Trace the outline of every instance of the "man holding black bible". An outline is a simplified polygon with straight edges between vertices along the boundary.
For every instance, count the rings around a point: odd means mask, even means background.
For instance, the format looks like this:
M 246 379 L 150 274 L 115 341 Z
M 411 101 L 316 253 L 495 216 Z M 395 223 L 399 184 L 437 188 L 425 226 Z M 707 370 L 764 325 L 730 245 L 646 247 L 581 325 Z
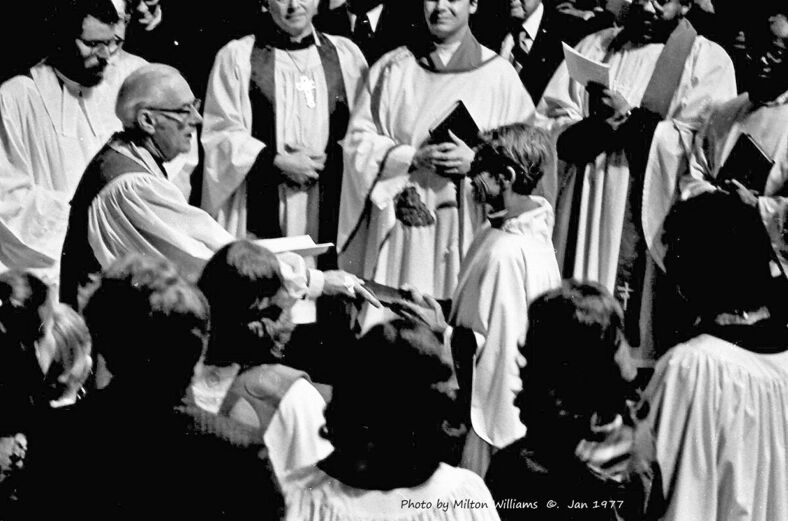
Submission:
M 737 95 L 732 61 L 720 46 L 699 35 L 684 17 L 690 6 L 690 0 L 640 0 L 633 2 L 622 28 L 605 29 L 582 40 L 575 49 L 583 56 L 609 65 L 609 85 L 589 84 L 587 88 L 570 77 L 566 63 L 559 67 L 547 88 L 537 111 L 541 123 L 557 137 L 557 151 L 560 162 L 557 179 L 556 227 L 553 237 L 564 277 L 600 282 L 618 298 L 625 312 L 625 329 L 630 345 L 642 348 L 635 353 L 636 358 L 653 359 L 653 303 L 655 283 L 663 254 L 660 239 L 662 223 L 674 199 L 680 176 L 695 135 L 715 103 L 726 101 Z
M 337 244 L 340 267 L 365 278 L 393 287 L 408 285 L 441 299 L 450 298 L 456 285 L 462 255 L 470 244 L 476 227 L 484 219 L 480 206 L 473 201 L 466 177 L 474 156 L 471 141 L 477 132 L 510 123 L 529 120 L 533 113 L 533 103 L 512 66 L 491 50 L 481 46 L 469 30 L 469 16 L 476 11 L 478 0 L 424 0 L 423 5 L 428 34 L 421 42 L 386 53 L 371 69 L 344 139 L 344 170 Z M 362 321 L 366 327 L 382 318 L 367 315 Z
M 716 107 L 696 139 L 689 171 L 681 180 L 681 198 L 686 199 L 707 191 L 721 189 L 740 199 L 744 203 L 758 210 L 784 269 L 788 267 L 788 246 L 785 239 L 785 222 L 788 217 L 788 200 L 786 196 L 786 182 L 788 178 L 788 50 L 788 5 L 779 4 L 769 10 L 770 37 L 747 73 L 748 92 Z

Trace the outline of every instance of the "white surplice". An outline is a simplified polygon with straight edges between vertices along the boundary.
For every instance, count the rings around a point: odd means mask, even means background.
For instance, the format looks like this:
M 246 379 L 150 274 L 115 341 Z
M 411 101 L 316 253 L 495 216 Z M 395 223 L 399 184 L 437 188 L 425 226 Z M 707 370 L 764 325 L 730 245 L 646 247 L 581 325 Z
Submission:
M 544 198 L 532 197 L 540 206 L 505 221 L 499 229 L 487 226 L 479 231 L 469 249 L 460 273 L 458 285 L 452 300 L 453 305 L 450 320 L 451 324 L 469 328 L 485 337 L 485 343 L 477 348 L 473 373 L 471 412 L 472 427 L 478 437 L 486 443 L 501 449 L 525 435 L 526 429 L 519 419 L 519 411 L 512 402 L 521 387 L 520 370 L 523 361 L 519 349 L 524 342 L 528 323 L 527 316 L 528 306 L 539 295 L 560 285 L 561 279 L 551 238 L 554 218 L 552 208 Z M 484 469 L 476 467 L 473 462 L 464 461 L 462 465 L 483 474 Z
M 132 253 L 165 258 L 172 262 L 187 279 L 197 280 L 204 265 L 217 250 L 236 239 L 205 212 L 189 204 L 177 186 L 165 176 L 149 152 L 144 148 L 114 140 L 111 146 L 117 151 L 141 165 L 139 173 L 128 173 L 115 178 L 102 189 L 89 208 L 88 219 L 88 240 L 99 263 L 104 269 L 123 256 Z M 322 293 L 323 280 L 322 273 L 308 269 L 303 258 L 291 252 L 277 254 L 286 288 L 294 298 L 315 297 Z
M 756 354 L 712 336 L 702 335 L 670 350 L 659 362 L 643 398 L 650 411 L 647 420 L 656 440 L 656 454 L 662 475 L 663 491 L 667 500 L 667 511 L 662 521 L 768 521 L 788 519 L 788 379 L 788 352 L 776 354 Z
M 428 140 L 430 128 L 440 122 L 455 102 L 462 101 L 481 130 L 488 130 L 502 125 L 530 120 L 534 110 L 533 103 L 512 66 L 489 49 L 482 47 L 482 66 L 463 72 L 432 72 L 422 67 L 409 49 L 402 47 L 385 55 L 371 67 L 369 76 L 360 95 L 357 109 L 353 114 L 343 146 L 345 159 L 337 245 L 340 252 L 340 267 L 355 274 L 395 287 L 407 284 L 439 298 L 450 298 L 456 286 L 460 265 L 460 248 L 467 250 L 483 215 L 481 208 L 473 199 L 469 180 L 465 179 L 463 237 L 461 242 L 454 181 L 423 169 L 409 171 L 415 151 Z M 405 225 L 396 218 L 395 199 L 406 187 L 414 187 L 420 199 L 435 219 L 434 225 L 418 227 Z
M 147 61 L 121 51 L 108 66 L 104 80 L 97 87 L 85 88 L 67 79 L 44 61 L 31 68 L 29 75 L 16 76 L 0 86 L 0 267 L 30 269 L 50 284 L 58 284 L 60 255 L 67 226 L 70 199 L 87 164 L 113 133 L 121 129 L 121 124 L 115 114 L 115 104 L 120 86 L 127 76 Z
M 786 240 L 786 220 L 788 216 L 788 200 L 786 190 L 788 178 L 788 99 L 787 91 L 779 102 L 754 108 L 746 93 L 716 107 L 705 126 L 697 136 L 689 171 L 682 179 L 681 197 L 685 199 L 714 188 L 707 178 L 715 178 L 726 161 L 741 134 L 749 134 L 775 163 L 769 173 L 764 194 L 758 197 L 758 208 L 775 250 L 779 255 L 784 268 L 788 269 L 788 244 Z
M 202 141 L 205 151 L 205 162 L 202 207 L 213 216 L 231 233 L 239 237 L 246 236 L 246 176 L 265 144 L 252 136 L 252 108 L 249 96 L 251 72 L 251 54 L 256 38 L 251 35 L 229 42 L 217 55 L 207 88 Z M 329 137 L 328 91 L 323 67 L 316 45 L 300 50 L 275 50 L 275 104 L 277 153 L 284 152 L 286 146 L 304 149 L 311 153 L 323 154 Z M 305 191 L 290 188 L 282 184 L 280 188 L 280 222 L 285 236 L 309 234 L 317 242 L 319 187 L 314 185 Z M 346 38 L 325 35 L 337 50 L 349 105 L 352 110 L 358 85 L 366 71 L 366 61 L 357 46 Z M 301 75 L 306 75 L 314 84 L 315 107 L 307 107 L 307 96 L 297 88 Z
M 728 100 L 736 95 L 735 76 L 731 60 L 720 46 L 698 35 L 685 63 L 679 85 L 672 98 L 666 119 L 658 124 L 652 142 L 646 167 L 643 196 L 643 230 L 650 252 L 661 263 L 662 251 L 659 235 L 664 218 L 673 202 L 680 175 L 686 168 L 694 136 L 710 112 L 714 103 Z M 614 288 L 629 181 L 629 167 L 623 149 L 609 153 L 602 153 L 578 175 L 584 175 L 576 251 L 576 258 L 569 260 L 575 268 L 568 274 L 579 280 L 591 280 L 603 283 L 612 293 Z M 565 61 L 558 69 L 547 87 L 537 110 L 537 122 L 551 131 L 554 137 L 573 124 L 588 116 L 588 96 L 583 86 L 570 79 Z M 664 45 L 655 43 L 614 53 L 609 60 L 611 89 L 619 92 L 632 107 L 639 106 Z M 592 60 L 602 61 L 606 55 L 608 43 L 619 29 L 608 29 L 586 37 L 575 48 Z M 561 258 L 566 244 L 565 235 L 568 228 L 572 199 L 560 193 L 556 207 L 556 232 L 554 238 Z M 562 178 L 559 172 L 560 189 L 572 180 Z

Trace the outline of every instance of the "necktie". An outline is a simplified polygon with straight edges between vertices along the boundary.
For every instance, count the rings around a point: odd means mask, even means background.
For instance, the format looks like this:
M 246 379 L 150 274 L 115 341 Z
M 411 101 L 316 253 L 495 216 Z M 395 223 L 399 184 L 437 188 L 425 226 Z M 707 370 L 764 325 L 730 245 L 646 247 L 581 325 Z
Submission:
M 374 35 L 369 18 L 365 13 L 356 17 L 355 25 L 353 31 L 352 39 L 357 44 L 364 54 L 367 54 Z
M 519 31 L 512 34 L 514 40 L 514 44 L 512 50 L 512 61 L 514 66 L 518 73 L 521 71 L 526 62 L 527 56 L 529 52 L 532 41 L 523 27 Z

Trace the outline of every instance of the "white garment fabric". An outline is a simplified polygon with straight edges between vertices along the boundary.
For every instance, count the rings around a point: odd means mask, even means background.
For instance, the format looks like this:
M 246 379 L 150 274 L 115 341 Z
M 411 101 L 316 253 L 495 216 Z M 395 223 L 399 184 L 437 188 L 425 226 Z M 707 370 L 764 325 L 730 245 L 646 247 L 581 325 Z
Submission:
M 707 179 L 716 177 L 742 134 L 749 134 L 774 162 L 766 183 L 765 193 L 758 197 L 758 208 L 775 250 L 779 255 L 784 268 L 788 268 L 788 246 L 785 227 L 788 216 L 788 199 L 785 192 L 788 179 L 788 103 L 784 102 L 773 105 L 754 107 L 750 101 L 746 93 L 718 106 L 711 115 L 696 139 L 689 171 L 682 177 L 681 198 L 685 199 L 716 188 Z
M 523 22 L 522 27 L 526 33 L 526 47 L 529 52 L 533 45 L 539 31 L 544 13 L 544 4 L 540 3 L 536 10 Z M 513 60 L 512 51 L 516 43 L 511 33 L 507 33 L 501 45 L 500 56 L 510 62 Z
M 388 491 L 364 490 L 348 486 L 330 476 L 315 466 L 304 468 L 290 474 L 283 485 L 286 507 L 286 520 L 291 521 L 493 521 L 499 519 L 492 497 L 481 478 L 468 470 L 456 468 L 442 463 L 431 477 L 422 485 L 411 488 L 401 488 Z
M 647 421 L 655 435 L 657 456 L 668 506 L 664 521 L 769 521 L 788 519 L 788 389 L 788 352 L 776 354 L 756 354 L 709 335 L 702 335 L 672 349 L 659 362 L 643 399 L 650 409 Z
M 29 75 L 15 76 L 0 86 L 0 268 L 30 269 L 49 284 L 58 285 L 60 256 L 67 225 L 70 199 L 87 164 L 115 131 L 121 130 L 121 124 L 115 115 L 115 103 L 121 83 L 134 70 L 147 62 L 141 58 L 122 52 L 108 65 L 103 83 L 91 88 L 82 87 L 58 74 L 52 66 L 42 62 L 30 69 Z
M 461 227 L 456 204 L 457 196 L 454 182 L 424 169 L 409 171 L 415 152 L 429 137 L 429 130 L 446 115 L 456 101 L 462 100 L 482 132 L 505 124 L 531 120 L 534 105 L 511 65 L 488 49 L 482 48 L 482 66 L 466 72 L 434 73 L 421 67 L 409 49 L 401 47 L 384 55 L 370 70 L 344 141 L 344 170 L 337 245 L 340 267 L 357 275 L 394 287 L 407 284 L 438 298 L 449 298 L 454 291 L 460 266 L 460 255 L 471 243 L 474 232 L 483 219 L 483 210 L 473 199 L 469 180 L 464 180 L 463 223 Z M 420 198 L 436 221 L 434 225 L 420 227 L 406 226 L 396 218 L 395 199 L 407 187 L 414 187 Z M 370 325 L 381 320 L 380 313 L 369 313 L 365 322 Z
M 266 145 L 252 136 L 252 109 L 249 93 L 251 70 L 250 57 L 256 37 L 251 35 L 229 42 L 217 55 L 207 88 L 202 139 L 205 155 L 202 207 L 213 216 L 231 233 L 239 237 L 246 236 L 246 177 L 258 155 Z M 316 154 L 324 153 L 328 138 L 328 95 L 325 74 L 316 45 L 305 49 L 288 51 L 275 49 L 276 123 L 277 153 L 284 152 L 286 146 L 301 148 Z M 285 236 L 309 234 L 317 241 L 319 187 L 315 185 L 303 192 L 280 184 L 280 220 Z M 326 35 L 337 49 L 349 105 L 352 111 L 358 85 L 366 70 L 366 61 L 357 46 L 348 39 Z M 314 82 L 316 107 L 307 107 L 305 95 L 296 88 L 300 77 L 305 74 Z
M 326 406 L 325 400 L 310 382 L 300 377 L 283 396 L 276 411 L 263 435 L 263 439 L 275 474 L 280 481 L 291 471 L 314 464 L 328 456 L 333 449 L 332 444 L 319 435 L 319 430 L 326 423 L 323 412 Z M 240 370 L 236 363 L 226 367 L 200 365 L 196 370 L 191 388 L 197 405 L 205 410 L 218 415 L 221 405 Z M 252 418 L 257 419 L 256 414 L 250 406 Z
M 502 448 L 524 436 L 527 428 L 519 420 L 519 410 L 513 405 L 514 398 L 521 388 L 520 369 L 524 361 L 519 349 L 525 340 L 528 322 L 527 317 L 528 306 L 539 295 L 560 285 L 561 279 L 551 238 L 554 218 L 552 209 L 547 201 L 540 197 L 531 197 L 538 206 L 504 222 L 500 228 L 486 227 L 480 230 L 470 247 L 461 269 L 457 288 L 452 299 L 453 305 L 450 317 L 451 324 L 466 327 L 483 335 L 486 341 L 477 349 L 474 365 L 471 410 L 471 421 L 473 429 L 480 438 L 494 447 Z
M 88 240 L 101 267 L 106 268 L 117 259 L 129 253 L 135 253 L 168 259 L 176 265 L 183 276 L 192 280 L 198 279 L 204 265 L 217 250 L 235 239 L 204 211 L 188 204 L 182 193 L 159 169 L 149 152 L 141 147 L 114 142 L 112 148 L 140 164 L 140 172 L 125 174 L 114 179 L 103 188 L 89 208 L 88 221 Z M 285 252 L 277 255 L 288 292 L 295 298 L 314 297 L 322 290 L 322 273 L 308 269 L 303 258 L 293 253 Z
M 687 167 L 688 155 L 695 134 L 710 113 L 713 104 L 730 99 L 736 95 L 735 76 L 731 59 L 719 45 L 699 36 L 695 41 L 688 57 L 677 89 L 672 98 L 666 119 L 658 124 L 651 145 L 644 179 L 642 226 L 649 251 L 657 263 L 661 263 L 664 249 L 660 240 L 662 223 L 674 200 L 680 175 Z M 579 221 L 575 259 L 568 259 L 573 268 L 568 274 L 579 280 L 598 281 L 614 293 L 615 281 L 630 172 L 623 149 L 608 153 L 602 153 L 586 169 L 573 174 L 585 176 L 575 189 L 581 189 Z M 557 70 L 547 87 L 537 110 L 537 123 L 550 131 L 555 139 L 564 130 L 588 115 L 588 96 L 583 86 L 571 80 L 565 62 Z M 609 61 L 611 88 L 618 91 L 633 108 L 640 104 L 664 44 L 650 44 L 614 53 Z M 557 188 L 546 192 L 559 194 L 556 206 L 557 222 L 554 238 L 561 263 L 567 239 L 573 196 L 570 189 L 562 192 L 575 179 L 562 179 L 564 172 L 557 177 L 545 176 L 544 182 Z M 582 54 L 596 61 L 603 61 L 609 43 L 619 29 L 608 29 L 586 37 L 575 48 Z

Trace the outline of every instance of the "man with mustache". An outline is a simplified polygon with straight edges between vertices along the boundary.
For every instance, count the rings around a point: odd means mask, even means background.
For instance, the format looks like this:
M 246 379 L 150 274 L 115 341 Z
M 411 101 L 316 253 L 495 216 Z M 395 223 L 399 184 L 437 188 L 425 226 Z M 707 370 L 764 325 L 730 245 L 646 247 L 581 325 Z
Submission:
M 53 36 L 53 48 L 46 58 L 23 75 L 15 76 L 0 87 L 0 268 L 32 269 L 48 283 L 57 283 L 60 253 L 66 229 L 69 202 L 81 175 L 91 158 L 121 125 L 114 113 L 114 102 L 123 79 L 145 61 L 130 55 L 119 61 L 121 42 L 116 32 L 119 21 L 118 11 L 110 0 L 72 0 L 57 7 L 57 31 Z
M 788 200 L 785 196 L 785 186 L 788 179 L 788 49 L 788 5 L 773 5 L 762 19 L 769 24 L 769 38 L 757 51 L 746 73 L 747 92 L 715 108 L 696 140 L 689 172 L 682 179 L 682 199 L 717 189 L 709 180 L 717 177 L 740 137 L 747 133 L 774 163 L 768 175 L 764 194 L 751 187 L 744 186 L 740 181 L 732 181 L 722 188 L 746 204 L 758 210 L 784 267 L 788 267 L 788 245 L 786 241 L 785 221 L 788 214 Z
M 737 93 L 731 60 L 720 46 L 699 35 L 684 17 L 690 6 L 689 0 L 640 0 L 632 4 L 623 27 L 596 32 L 579 43 L 576 50 L 591 59 L 610 64 L 609 87 L 591 83 L 587 88 L 570 78 L 566 65 L 561 65 L 551 81 L 538 108 L 539 120 L 557 139 L 559 164 L 558 177 L 550 179 L 546 191 L 557 190 L 555 242 L 564 277 L 600 282 L 619 299 L 625 312 L 625 329 L 630 345 L 641 348 L 638 357 L 651 358 L 652 339 L 653 294 L 663 250 L 659 241 L 661 224 L 671 204 L 694 136 L 715 103 L 730 99 Z

